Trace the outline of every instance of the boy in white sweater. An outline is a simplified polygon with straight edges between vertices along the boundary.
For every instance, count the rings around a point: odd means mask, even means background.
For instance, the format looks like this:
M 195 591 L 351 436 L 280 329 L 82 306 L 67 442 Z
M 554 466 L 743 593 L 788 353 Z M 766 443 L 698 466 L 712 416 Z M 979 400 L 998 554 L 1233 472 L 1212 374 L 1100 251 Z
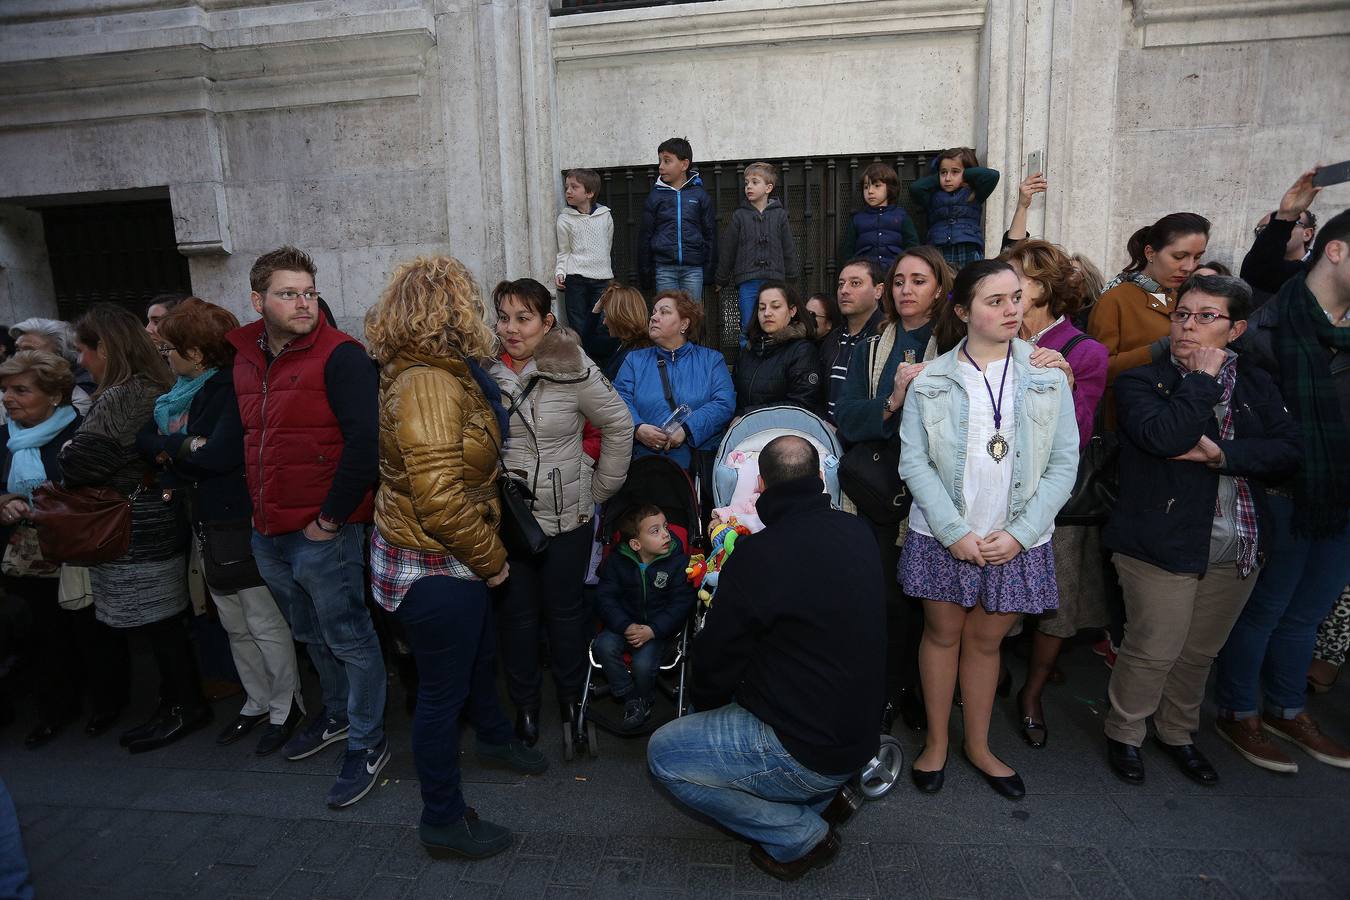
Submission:
M 572 169 L 565 174 L 565 198 L 567 205 L 558 218 L 556 227 L 558 251 L 555 275 L 557 287 L 564 292 L 567 322 L 580 336 L 583 348 L 589 348 L 596 332 L 600 316 L 595 307 L 605 288 L 612 279 L 611 256 L 613 221 L 609 208 L 595 202 L 601 186 L 600 175 L 593 169 Z

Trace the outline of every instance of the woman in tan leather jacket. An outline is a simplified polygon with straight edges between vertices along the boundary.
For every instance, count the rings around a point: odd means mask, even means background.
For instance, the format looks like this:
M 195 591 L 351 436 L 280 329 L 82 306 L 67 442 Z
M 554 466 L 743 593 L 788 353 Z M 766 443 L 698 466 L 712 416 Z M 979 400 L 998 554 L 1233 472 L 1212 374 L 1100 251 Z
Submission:
M 583 598 L 583 584 L 591 553 L 594 531 L 593 510 L 621 488 L 631 459 L 633 424 L 628 408 L 596 364 L 586 356 L 574 331 L 558 326 L 551 311 L 552 293 L 538 281 L 525 278 L 499 284 L 493 294 L 502 356 L 489 369 L 510 409 L 510 433 L 503 453 L 506 469 L 523 479 L 534 496 L 533 513 L 550 542 L 542 553 L 532 554 L 525 548 L 509 547 L 512 576 L 498 593 L 499 635 L 508 691 L 516 710 L 516 735 L 531 747 L 538 739 L 542 675 L 539 650 L 540 622 L 545 623 L 562 727 L 570 730 L 574 746 L 585 742 L 584 731 L 578 727 L 578 706 L 585 681 L 588 641 L 595 635 L 594 616 Z M 583 429 L 588 421 L 602 436 L 598 461 L 583 452 Z
M 455 258 L 425 256 L 400 266 L 366 321 L 369 347 L 380 366 L 380 484 L 375 502 L 375 533 L 370 556 L 374 598 L 401 622 L 418 666 L 419 683 L 412 744 L 424 803 L 418 836 L 430 852 L 482 858 L 508 848 L 512 839 L 508 829 L 479 819 L 462 799 L 458 758 L 458 719 L 464 707 L 477 734 L 478 754 L 535 775 L 548 768 L 544 756 L 517 741 L 496 697 L 493 624 L 488 590 L 507 579 L 506 552 L 497 533 L 501 513 L 495 480 L 506 417 L 497 387 L 479 364 L 491 357 L 496 341 L 481 317 L 482 302 L 473 277 Z

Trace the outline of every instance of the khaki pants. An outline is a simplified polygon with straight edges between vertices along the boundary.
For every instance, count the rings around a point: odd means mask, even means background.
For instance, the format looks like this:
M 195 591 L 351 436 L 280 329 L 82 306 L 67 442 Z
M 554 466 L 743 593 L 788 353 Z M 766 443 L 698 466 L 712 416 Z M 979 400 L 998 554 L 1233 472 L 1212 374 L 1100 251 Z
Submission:
M 1210 669 L 1255 585 L 1257 572 L 1241 580 L 1233 563 L 1212 565 L 1204 577 L 1172 573 L 1138 560 L 1115 553 L 1112 558 L 1123 590 L 1126 613 L 1125 635 L 1109 683 L 1110 710 L 1104 726 L 1107 737 L 1134 746 L 1141 746 L 1146 735 L 1146 717 L 1153 715 L 1157 736 L 1163 743 L 1175 746 L 1193 743 L 1193 736 L 1199 727 L 1199 711 Z

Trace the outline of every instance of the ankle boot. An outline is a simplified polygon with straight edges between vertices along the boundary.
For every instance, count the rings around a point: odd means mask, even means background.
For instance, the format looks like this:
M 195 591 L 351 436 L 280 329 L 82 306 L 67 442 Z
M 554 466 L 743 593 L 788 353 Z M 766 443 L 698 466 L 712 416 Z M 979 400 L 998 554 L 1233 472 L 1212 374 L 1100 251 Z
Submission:
M 522 707 L 517 710 L 515 726 L 516 736 L 528 747 L 534 747 L 539 738 L 539 707 Z

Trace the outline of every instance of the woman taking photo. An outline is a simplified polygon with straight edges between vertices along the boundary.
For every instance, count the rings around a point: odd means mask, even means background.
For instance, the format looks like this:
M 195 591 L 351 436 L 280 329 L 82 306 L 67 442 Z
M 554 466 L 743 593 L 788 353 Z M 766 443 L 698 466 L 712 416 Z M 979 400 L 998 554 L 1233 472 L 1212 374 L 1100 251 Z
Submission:
M 1011 265 L 1019 278 L 1022 291 L 1023 318 L 1019 336 L 1033 346 L 1063 352 L 1072 371 L 1071 380 L 1080 453 L 1092 439 L 1095 414 L 1106 383 L 1107 349 L 1078 330 L 1071 321 L 1086 297 L 1084 281 L 1068 255 L 1059 247 L 1043 240 L 1024 240 L 1005 250 L 998 258 Z M 1056 526 L 1052 539 L 1059 608 L 1038 618 L 1026 683 L 1017 698 L 1023 737 L 1032 748 L 1042 748 L 1049 739 L 1041 699 L 1065 639 L 1072 638 L 1082 629 L 1104 627 L 1111 619 L 1105 604 L 1101 559 L 1100 526 L 1087 526 Z
M 898 430 L 908 385 L 923 371 L 923 361 L 933 357 L 931 342 L 934 318 L 952 290 L 954 275 L 939 251 L 932 246 L 919 246 L 905 251 L 894 262 L 886 280 L 881 302 L 888 318 L 881 331 L 854 352 L 835 416 L 839 434 L 847 443 L 899 440 Z M 882 718 L 882 730 L 889 732 L 898 713 L 912 730 L 922 729 L 926 718 L 918 683 L 918 648 L 923 629 L 921 601 L 904 595 L 898 583 L 888 576 L 887 705 Z M 895 572 L 900 554 L 898 542 L 901 523 L 870 521 L 881 552 L 886 573 Z
M 904 448 L 899 471 L 914 498 L 899 573 L 905 593 L 923 598 L 925 628 L 918 656 L 928 718 L 925 747 L 912 766 L 912 778 L 921 791 L 934 792 L 942 787 L 948 755 L 948 724 L 958 674 L 963 699 L 964 755 L 997 793 L 1015 800 L 1026 793 L 1021 778 L 993 754 L 988 745 L 989 720 L 1000 668 L 999 645 L 1020 613 L 1037 614 L 1057 606 L 1051 538 L 1055 515 L 1073 491 L 1078 459 L 1073 400 L 1065 377 L 1058 370 L 1032 368 L 1029 345 L 1016 339 L 1022 316 L 1021 288 L 1016 273 L 1004 261 L 982 260 L 968 264 L 956 278 L 950 304 L 942 311 L 952 329 L 966 332 L 958 346 L 930 363 L 910 385 L 900 428 Z
M 156 324 L 164 356 L 177 379 L 173 389 L 156 400 L 154 419 L 143 428 L 137 441 L 143 455 L 165 469 L 167 483 L 184 492 L 192 529 L 209 553 L 219 545 L 225 559 L 235 559 L 240 547 L 247 548 L 252 508 L 243 470 L 243 432 L 233 382 L 234 347 L 224 336 L 239 325 L 235 316 L 223 308 L 194 297 L 180 302 Z M 266 722 L 255 755 L 266 756 L 283 746 L 303 716 L 294 647 L 290 628 L 260 574 L 252 567 L 252 584 L 241 586 L 213 584 L 213 569 L 201 562 L 201 549 L 194 547 L 194 558 L 203 573 L 247 698 L 242 710 L 216 739 L 221 746 L 237 742 Z
M 1198 214 L 1181 212 L 1170 214 L 1134 232 L 1128 243 L 1129 263 L 1119 276 L 1110 282 L 1092 310 L 1087 332 L 1107 348 L 1109 355 L 1105 415 L 1107 428 L 1114 431 L 1115 413 L 1110 388 L 1121 372 L 1167 357 L 1161 340 L 1167 337 L 1170 327 L 1168 316 L 1175 305 L 1175 292 L 1200 264 L 1207 247 L 1210 223 Z
M 483 368 L 494 355 L 496 341 L 481 316 L 482 303 L 472 274 L 454 258 L 425 256 L 400 266 L 365 322 L 368 346 L 380 366 L 380 477 L 371 550 L 372 589 L 376 602 L 396 615 L 416 658 L 419 678 L 412 744 L 424 804 L 418 836 L 430 853 L 482 858 L 506 850 L 513 841 L 509 829 L 480 819 L 463 801 L 459 764 L 459 717 L 464 710 L 477 735 L 477 753 L 526 773 L 542 773 L 548 767 L 543 755 L 513 739 L 511 724 L 498 705 L 495 683 L 495 644 L 488 588 L 504 583 L 509 573 L 505 548 L 497 534 L 501 514 L 497 483 L 498 451 L 507 423 L 498 388 Z
M 844 317 L 838 305 L 837 299 L 831 294 L 821 292 L 812 294 L 806 303 L 806 307 L 815 324 L 816 334 L 815 340 L 817 343 L 834 329 L 844 324 Z
M 116 629 L 138 629 L 149 640 L 160 676 L 159 708 L 149 720 L 121 735 L 121 744 L 135 754 L 166 745 L 209 723 L 212 713 L 201 693 L 199 675 L 183 613 L 187 606 L 186 562 L 187 534 L 181 523 L 178 494 L 160 491 L 136 446 L 136 436 L 154 414 L 156 400 L 172 386 L 172 375 L 135 315 L 110 304 L 95 304 L 75 326 L 82 363 L 98 383 L 89 414 L 59 456 L 65 488 L 92 486 L 110 488 L 132 499 L 130 547 L 123 557 L 88 568 L 97 620 Z
M 626 406 L 595 364 L 582 351 L 576 332 L 558 326 L 550 310 L 552 295 L 543 284 L 528 278 L 499 284 L 493 294 L 502 356 L 489 369 L 510 412 L 509 431 L 502 454 L 506 470 L 521 479 L 535 499 L 531 510 L 549 541 L 542 553 L 530 554 L 526 548 L 508 547 L 511 576 L 498 594 L 499 633 L 508 692 L 516 709 L 516 735 L 531 747 L 538 740 L 541 684 L 540 621 L 545 622 L 562 726 L 573 730 L 572 741 L 583 743 L 577 715 L 587 669 L 587 647 L 594 630 L 582 590 L 592 549 L 594 507 L 616 493 L 623 484 L 631 457 L 632 423 Z M 600 432 L 600 451 L 597 463 L 583 452 L 583 428 L 588 421 Z
M 767 280 L 759 287 L 756 304 L 756 315 L 749 325 L 746 347 L 742 348 L 737 362 L 734 379 L 737 401 L 736 416 L 760 407 L 785 404 L 797 406 L 817 414 L 821 411 L 823 392 L 819 375 L 819 359 L 814 342 L 814 322 L 794 289 L 780 280 Z
M 648 333 L 649 308 L 640 290 L 613 282 L 604 290 L 598 303 L 601 319 L 592 338 L 590 348 L 583 348 L 602 369 L 606 377 L 613 381 L 626 356 L 632 349 L 650 345 Z
M 695 452 L 713 455 L 735 410 L 735 389 L 724 359 L 719 351 L 693 343 L 702 320 L 702 306 L 687 293 L 679 290 L 658 291 L 649 321 L 648 334 L 654 346 L 629 352 L 613 384 L 627 405 L 635 425 L 633 455 L 666 455 L 690 471 Z M 705 475 L 711 471 L 709 459 L 705 465 Z
M 3 586 L 6 593 L 26 604 L 33 627 L 24 647 L 34 667 L 38 722 L 23 740 L 29 749 L 44 745 L 79 714 L 85 694 L 91 699 L 92 711 L 84 732 L 91 737 L 101 733 L 116 720 L 127 700 L 125 637 L 97 621 L 92 606 L 69 611 L 58 604 L 59 564 L 43 561 L 35 530 L 27 521 L 34 488 L 46 481 L 61 481 L 60 448 L 74 436 L 82 420 L 72 404 L 73 374 L 68 361 L 50 352 L 23 349 L 0 365 L 0 379 L 8 422 L 4 427 L 6 443 L 0 471 L 6 480 L 0 502 L 0 546 L 4 546 Z

